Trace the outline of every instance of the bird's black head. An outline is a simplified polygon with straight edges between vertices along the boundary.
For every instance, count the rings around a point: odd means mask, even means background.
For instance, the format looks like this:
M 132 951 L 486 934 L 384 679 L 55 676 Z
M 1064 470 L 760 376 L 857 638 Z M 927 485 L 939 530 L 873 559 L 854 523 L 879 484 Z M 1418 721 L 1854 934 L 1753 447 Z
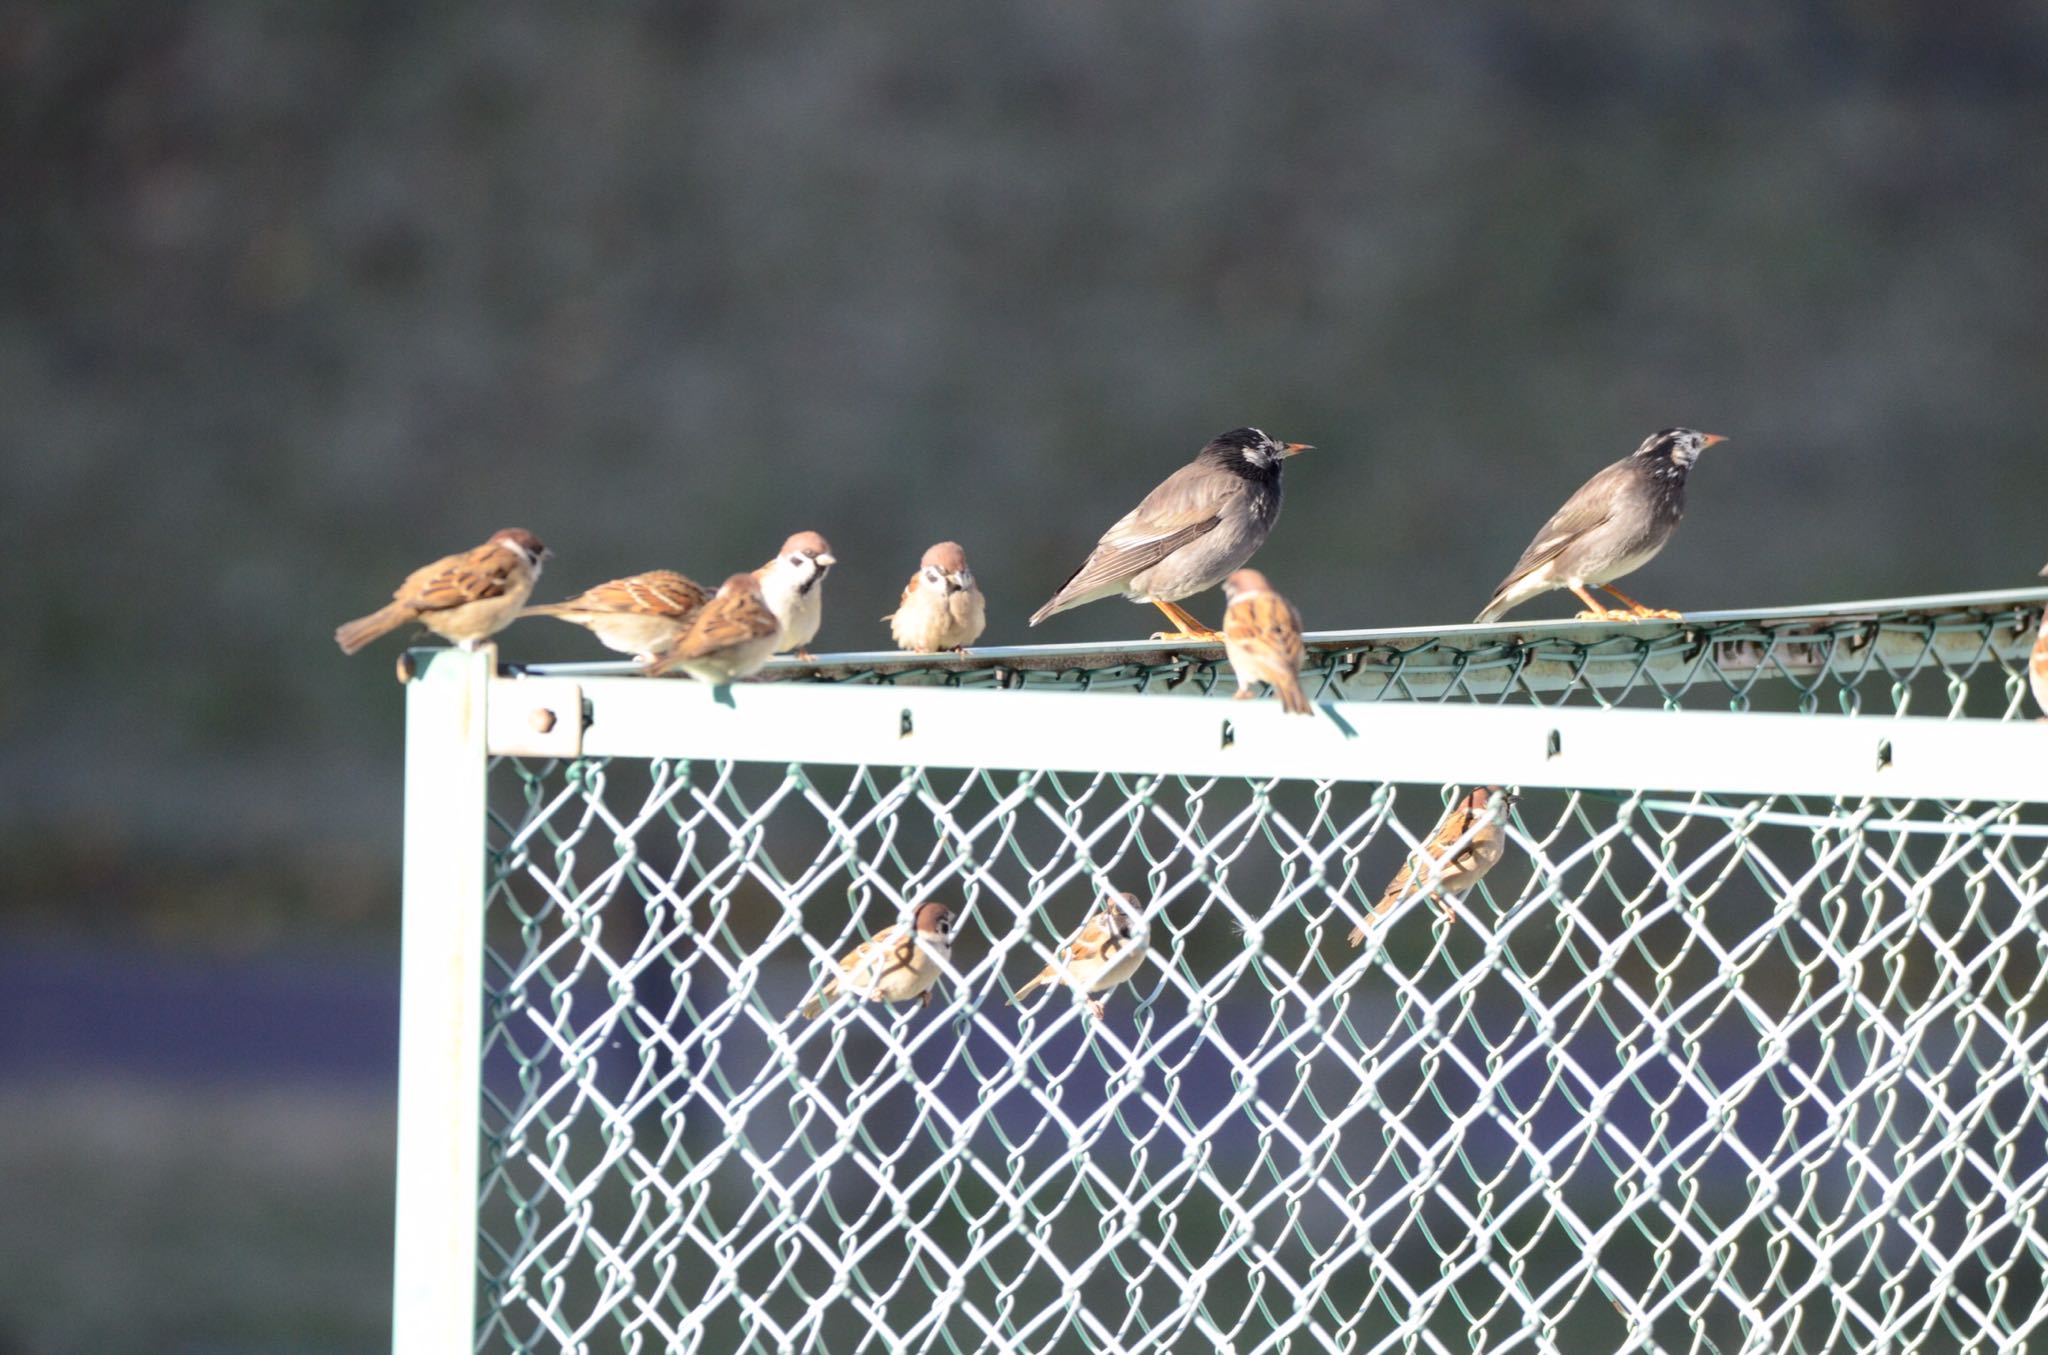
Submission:
M 1311 447 L 1307 444 L 1278 442 L 1258 428 L 1242 427 L 1222 434 L 1212 440 L 1203 448 L 1199 458 L 1252 480 L 1277 478 L 1281 461 Z
M 1634 458 L 1673 465 L 1682 473 L 1690 469 L 1700 452 L 1707 447 L 1726 440 L 1723 436 L 1703 433 L 1688 428 L 1668 428 L 1651 435 L 1633 453 Z

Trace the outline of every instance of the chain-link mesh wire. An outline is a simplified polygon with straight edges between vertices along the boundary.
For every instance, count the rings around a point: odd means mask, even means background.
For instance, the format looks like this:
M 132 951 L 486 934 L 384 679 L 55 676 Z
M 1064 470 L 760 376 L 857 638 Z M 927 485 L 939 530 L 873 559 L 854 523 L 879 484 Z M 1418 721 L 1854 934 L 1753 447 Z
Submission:
M 1852 606 L 1825 611 L 1709 615 L 1674 624 L 1459 628 L 1455 630 L 1335 633 L 1310 639 L 1302 681 L 1313 700 L 1402 700 L 1719 709 L 2012 718 L 2026 707 L 2026 653 L 2043 612 L 2038 589 L 2007 593 Z M 1232 688 L 1230 673 L 1214 650 L 1125 645 L 977 651 L 969 656 L 862 655 L 788 669 L 776 675 L 841 682 L 926 683 L 1206 694 Z
M 1836 801 L 1776 794 L 1713 796 L 1528 788 L 1505 814 L 1506 851 L 1481 884 L 1446 897 L 1434 885 L 1375 917 L 1384 886 L 1436 829 L 1465 786 L 649 760 L 500 760 L 493 765 L 478 1348 L 493 1351 L 2007 1350 L 2047 1342 L 2048 1044 L 2043 900 L 2048 828 L 2038 804 Z M 1790 704 L 1839 710 L 1870 682 L 1898 709 L 1917 685 L 1942 693 L 1933 714 L 2020 713 L 2013 617 L 1981 625 L 1977 650 L 1926 643 L 1926 659 L 1845 682 L 1833 661 Z M 930 898 L 960 918 L 931 1006 L 841 1000 L 810 1022 L 796 1012 L 845 952 Z M 1148 958 L 1095 1019 L 1065 988 L 1007 1002 L 1110 890 L 1135 893 L 1151 921 Z M 1755 670 L 1706 649 L 1692 680 L 1622 691 L 1740 690 Z

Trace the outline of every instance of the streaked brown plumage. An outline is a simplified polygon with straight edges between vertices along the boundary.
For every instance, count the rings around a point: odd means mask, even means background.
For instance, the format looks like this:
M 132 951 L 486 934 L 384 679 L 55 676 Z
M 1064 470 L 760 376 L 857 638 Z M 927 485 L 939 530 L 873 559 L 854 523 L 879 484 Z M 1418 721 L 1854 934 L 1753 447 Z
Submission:
M 1457 801 L 1444 815 L 1418 852 L 1410 856 L 1386 889 L 1371 915 L 1377 921 L 1401 902 L 1428 887 L 1434 881 L 1446 917 L 1454 919 L 1453 896 L 1460 896 L 1477 884 L 1503 857 L 1505 846 L 1504 825 L 1515 798 L 1499 787 L 1478 787 Z M 1361 946 L 1367 930 L 1361 924 L 1348 934 L 1351 946 Z
M 1272 590 L 1261 571 L 1241 568 L 1226 579 L 1223 587 L 1229 600 L 1223 630 L 1225 649 L 1239 684 L 1235 699 L 1252 698 L 1258 683 L 1264 682 L 1272 686 L 1286 712 L 1307 715 L 1314 714 L 1300 684 L 1299 671 L 1304 655 L 1301 618 L 1291 602 Z
M 845 993 L 876 1002 L 901 1002 L 917 997 L 923 1006 L 930 1006 L 930 990 L 941 974 L 940 963 L 949 959 L 954 913 L 945 905 L 929 901 L 917 906 L 910 928 L 899 922 L 861 943 L 838 961 L 839 973 L 801 1007 L 803 1017 L 814 1020 L 838 996 Z
M 442 558 L 411 573 L 393 594 L 393 601 L 372 614 L 347 622 L 335 631 L 335 640 L 345 654 L 352 654 L 386 634 L 414 621 L 467 650 L 509 625 L 527 601 L 550 553 L 530 531 L 505 528 L 471 551 Z
M 1101 906 L 1086 919 L 1080 931 L 1056 950 L 1057 960 L 1015 991 L 1009 1002 L 1014 1006 L 1041 986 L 1067 985 L 1084 994 L 1100 993 L 1130 978 L 1140 966 L 1149 947 L 1149 923 L 1136 896 L 1127 892 L 1105 897 Z M 1104 1002 L 1091 998 L 1085 1004 L 1098 1019 L 1104 1014 Z
M 712 593 L 676 571 L 657 570 L 608 581 L 562 602 L 524 608 L 521 617 L 552 617 L 586 628 L 608 648 L 646 662 L 679 641 Z
M 757 673 L 774 653 L 782 626 L 763 598 L 760 581 L 751 572 L 729 576 L 716 595 L 699 610 L 684 636 L 642 670 L 654 676 L 677 668 L 702 681 L 721 685 Z

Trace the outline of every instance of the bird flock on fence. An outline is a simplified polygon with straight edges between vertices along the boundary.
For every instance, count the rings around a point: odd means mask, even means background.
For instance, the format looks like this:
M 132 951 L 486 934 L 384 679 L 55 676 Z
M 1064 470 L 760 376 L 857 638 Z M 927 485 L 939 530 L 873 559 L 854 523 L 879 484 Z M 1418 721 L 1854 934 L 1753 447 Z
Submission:
M 824 536 L 810 530 L 792 535 L 767 565 L 729 576 L 714 592 L 674 571 L 659 570 L 604 582 L 558 604 L 526 605 L 550 552 L 529 530 L 505 529 L 471 551 L 434 561 L 408 576 L 384 608 L 339 627 L 335 638 L 346 654 L 412 622 L 468 649 L 524 616 L 549 616 L 586 628 L 607 648 L 632 656 L 649 675 L 676 671 L 717 685 L 751 677 L 777 653 L 806 651 L 822 620 L 822 583 L 836 560 Z M 1309 448 L 1245 426 L 1219 435 L 1107 530 L 1087 558 L 1028 620 L 1032 626 L 1057 613 L 1114 595 L 1156 606 L 1174 625 L 1154 640 L 1223 643 L 1243 696 L 1269 685 L 1289 713 L 1312 714 L 1299 683 L 1303 625 L 1293 605 L 1246 563 L 1267 540 L 1281 512 L 1284 462 Z M 1678 428 L 1663 430 L 1584 484 L 1544 526 L 1477 617 L 1484 623 L 1542 592 L 1568 588 L 1586 604 L 1582 619 L 1677 618 L 1678 613 L 1649 609 L 1610 585 L 1661 551 L 1683 514 L 1687 478 L 1699 453 L 1723 438 Z M 960 544 L 944 541 L 927 550 L 887 622 L 898 649 L 917 654 L 964 652 L 986 628 L 985 602 Z M 1207 628 L 1178 603 L 1221 584 L 1228 599 L 1222 631 Z M 1587 589 L 1600 588 L 1626 604 L 1625 612 L 1602 607 Z
M 827 540 L 814 530 L 792 534 L 772 561 L 726 578 L 715 592 L 674 571 L 658 570 L 601 583 L 561 603 L 527 606 L 549 551 L 531 531 L 506 528 L 471 550 L 435 561 L 410 574 L 381 609 L 338 627 L 335 641 L 348 654 L 414 622 L 468 650 L 524 616 L 553 617 L 586 628 L 604 647 L 632 656 L 650 676 L 676 672 L 716 685 L 752 677 L 777 653 L 807 654 L 822 622 L 822 584 L 836 560 Z M 1089 556 L 1028 620 L 1034 626 L 1055 613 L 1113 596 L 1156 606 L 1175 626 L 1151 638 L 1175 643 L 1222 642 L 1243 699 L 1268 686 L 1288 713 L 1314 714 L 1298 680 L 1304 652 L 1300 614 L 1258 571 L 1244 567 L 1270 535 L 1280 513 L 1284 462 L 1311 447 L 1244 426 L 1218 436 L 1106 530 Z M 1569 589 L 1585 606 L 1584 621 L 1680 620 L 1680 613 L 1648 607 L 1612 586 L 1664 548 L 1683 516 L 1688 478 L 1700 453 L 1723 437 L 1669 427 L 1586 481 L 1542 527 L 1475 618 L 1487 623 L 1544 592 Z M 949 956 L 954 913 L 942 903 L 924 902 L 910 917 L 857 945 L 802 1013 L 814 1018 L 841 992 L 885 1002 L 930 1001 L 930 990 Z M 1480 787 L 1453 805 L 1388 887 L 1373 916 L 1428 888 L 1450 901 L 1470 890 L 1503 855 L 1503 824 L 1514 799 L 1498 787 Z M 964 653 L 986 628 L 985 604 L 961 545 L 947 540 L 927 549 L 887 622 L 898 649 L 914 654 Z M 1131 977 L 1147 953 L 1149 924 L 1134 895 L 1108 895 L 1041 973 L 1017 991 L 1012 1002 L 1041 987 L 1068 986 L 1100 1017 L 1099 994 Z M 1210 629 L 1177 604 L 1221 584 L 1227 598 L 1222 631 Z M 2028 667 L 2032 694 L 2048 714 L 2048 610 L 2044 614 Z M 1602 606 L 1594 588 L 1620 601 L 1622 610 Z

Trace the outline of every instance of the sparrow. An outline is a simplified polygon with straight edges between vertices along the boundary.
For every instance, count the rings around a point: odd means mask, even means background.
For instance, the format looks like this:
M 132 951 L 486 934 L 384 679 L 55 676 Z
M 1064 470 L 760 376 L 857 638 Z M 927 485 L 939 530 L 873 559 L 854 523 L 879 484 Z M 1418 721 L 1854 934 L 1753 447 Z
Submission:
M 1082 995 L 1103 992 L 1130 978 L 1142 962 L 1149 947 L 1149 923 L 1135 894 L 1121 893 L 1105 897 L 1100 907 L 1087 918 L 1078 933 L 1066 940 L 1056 952 L 1056 960 L 1012 994 L 1010 1005 L 1016 1005 L 1037 988 L 1064 984 Z M 1098 1020 L 1105 1014 L 1104 1002 L 1090 997 L 1085 1004 Z
M 1478 787 L 1457 801 L 1442 817 L 1421 849 L 1410 857 L 1390 883 L 1372 912 L 1374 920 L 1386 916 L 1397 904 L 1435 883 L 1447 918 L 1455 919 L 1451 896 L 1461 896 L 1475 885 L 1500 861 L 1505 848 L 1504 828 L 1508 811 L 1518 798 L 1497 787 Z M 1361 946 L 1367 931 L 1362 925 L 1353 928 L 1348 937 L 1353 948 Z
M 1299 672 L 1304 653 L 1301 619 L 1290 601 L 1273 591 L 1262 573 L 1255 569 L 1238 569 L 1223 582 L 1227 601 L 1223 630 L 1225 650 L 1239 685 L 1234 699 L 1252 698 L 1259 682 L 1271 684 L 1286 712 L 1308 715 L 1314 714 L 1300 684 Z
M 656 675 L 678 668 L 700 680 L 721 685 L 756 674 L 773 654 L 782 628 L 763 598 L 760 580 L 752 573 L 732 575 L 694 617 L 687 632 L 677 642 L 644 667 L 645 674 Z
M 2045 609 L 2036 642 L 2031 654 L 2029 674 L 2032 692 L 2044 716 L 2048 718 L 2048 610 Z M 2041 570 L 2041 577 L 2048 577 L 2048 566 Z
M 1539 593 L 1561 588 L 1570 589 L 1589 609 L 1579 620 L 1681 619 L 1676 611 L 1650 609 L 1609 585 L 1649 561 L 1665 546 L 1683 516 L 1687 478 L 1700 451 L 1727 439 L 1682 428 L 1670 428 L 1649 436 L 1631 455 L 1599 472 L 1578 489 L 1542 528 L 1475 621 L 1484 624 Z M 1604 608 L 1586 591 L 1589 585 L 1610 593 L 1630 609 L 1626 612 Z
M 822 620 L 822 582 L 836 560 L 821 534 L 809 530 L 789 536 L 777 557 L 754 571 L 769 608 L 777 618 L 781 629 L 774 652 L 797 651 L 801 658 L 811 658 L 806 647 L 816 635 Z
M 897 610 L 886 618 L 897 647 L 910 653 L 933 654 L 947 650 L 960 650 L 978 638 L 985 626 L 985 602 L 970 570 L 964 550 L 956 543 L 948 541 L 935 544 L 924 553 L 918 572 L 912 575 L 904 590 Z
M 800 1009 L 805 1019 L 816 1019 L 833 999 L 844 993 L 879 1002 L 902 1002 L 916 997 L 925 1008 L 931 1004 L 930 990 L 940 975 L 941 963 L 948 960 L 955 915 L 946 905 L 927 901 L 916 908 L 911 927 L 898 922 L 858 945 L 838 961 L 839 973 Z
M 1221 640 L 1222 633 L 1205 627 L 1175 602 L 1214 587 L 1251 557 L 1266 540 L 1281 510 L 1283 460 L 1311 448 L 1308 444 L 1277 442 L 1255 427 L 1228 431 L 1208 443 L 1192 462 L 1164 480 L 1139 505 L 1109 528 L 1088 558 L 1029 620 L 1033 627 L 1055 613 L 1114 595 L 1157 606 L 1175 625 L 1176 631 L 1156 633 L 1154 639 Z
M 411 573 L 393 594 L 393 601 L 373 613 L 340 626 L 334 638 L 345 654 L 352 654 L 386 634 L 414 621 L 468 651 L 512 622 L 529 597 L 545 562 L 552 555 L 530 531 L 505 528 L 471 551 L 442 558 Z
M 677 572 L 658 570 L 604 582 L 564 602 L 524 608 L 520 617 L 551 616 L 587 628 L 606 648 L 632 656 L 643 664 L 674 644 L 688 629 L 695 615 L 712 596 L 705 588 Z

